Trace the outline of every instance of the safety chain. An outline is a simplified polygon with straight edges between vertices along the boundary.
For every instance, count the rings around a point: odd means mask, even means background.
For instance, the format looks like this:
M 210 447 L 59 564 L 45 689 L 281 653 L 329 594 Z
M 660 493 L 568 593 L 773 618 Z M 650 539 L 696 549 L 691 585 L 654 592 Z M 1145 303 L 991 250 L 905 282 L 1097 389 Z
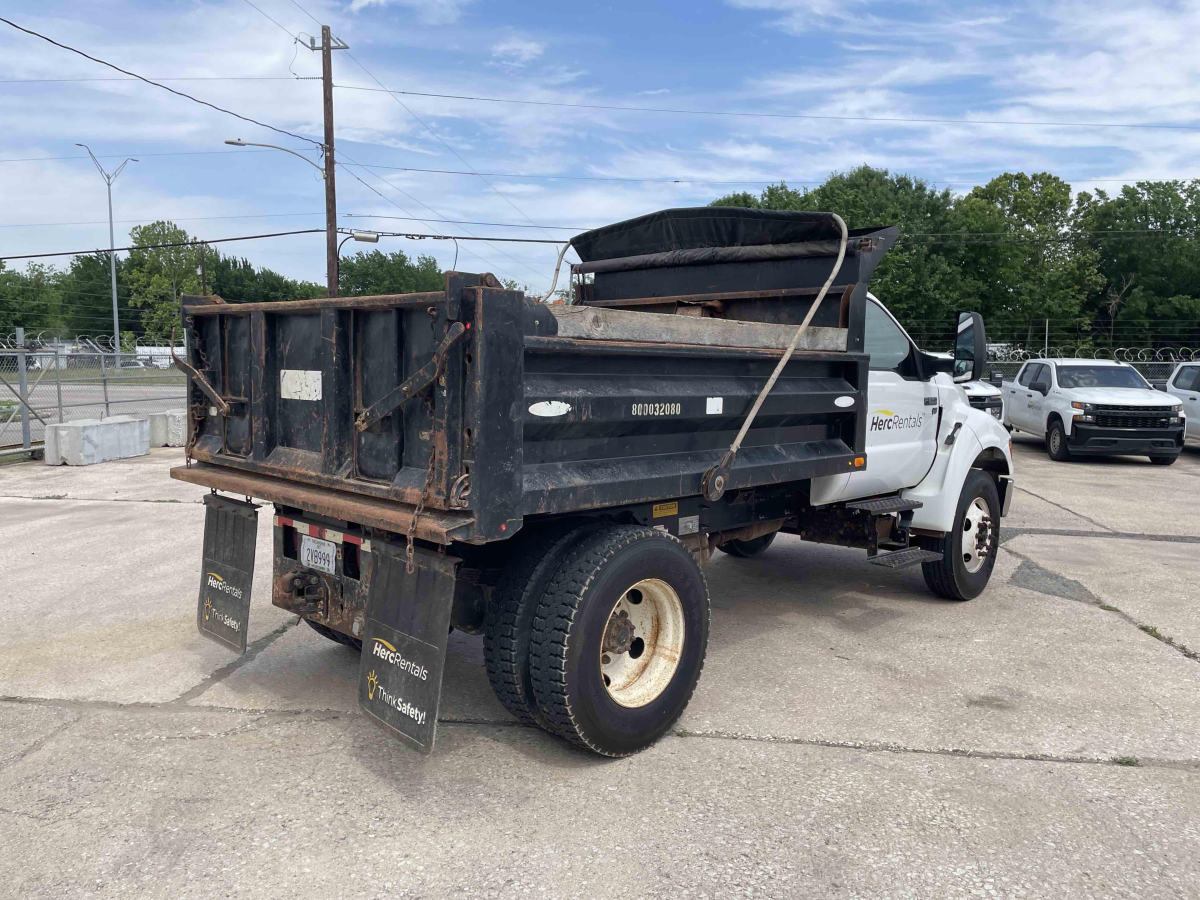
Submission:
M 410 575 L 415 572 L 414 545 L 414 538 L 418 519 L 427 503 L 433 481 L 437 458 L 436 445 L 431 447 L 425 483 L 421 495 L 413 513 L 407 533 L 406 556 L 406 573 Z

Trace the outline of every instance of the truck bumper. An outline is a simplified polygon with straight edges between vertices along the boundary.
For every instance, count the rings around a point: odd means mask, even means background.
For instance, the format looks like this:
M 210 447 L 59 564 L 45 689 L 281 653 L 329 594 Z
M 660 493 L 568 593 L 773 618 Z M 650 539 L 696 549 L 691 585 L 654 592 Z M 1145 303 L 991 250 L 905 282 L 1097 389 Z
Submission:
M 1164 456 L 1178 455 L 1182 450 L 1184 442 L 1184 430 L 1182 426 L 1164 429 L 1106 428 L 1079 424 L 1075 424 L 1067 440 L 1071 453 L 1082 455 L 1141 455 Z

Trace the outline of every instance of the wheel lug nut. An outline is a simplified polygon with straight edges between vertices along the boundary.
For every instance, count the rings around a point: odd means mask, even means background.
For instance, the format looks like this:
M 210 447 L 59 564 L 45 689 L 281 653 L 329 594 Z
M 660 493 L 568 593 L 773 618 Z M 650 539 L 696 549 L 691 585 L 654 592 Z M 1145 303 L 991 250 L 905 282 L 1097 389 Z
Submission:
M 611 658 L 607 653 L 602 656 L 602 664 L 607 665 L 611 663 Z

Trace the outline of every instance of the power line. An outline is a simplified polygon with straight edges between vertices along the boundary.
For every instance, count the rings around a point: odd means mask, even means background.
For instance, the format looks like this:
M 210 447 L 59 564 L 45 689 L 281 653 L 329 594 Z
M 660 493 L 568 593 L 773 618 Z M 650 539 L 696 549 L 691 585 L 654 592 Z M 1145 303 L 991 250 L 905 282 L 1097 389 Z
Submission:
M 364 181 L 352 170 L 347 168 L 346 170 L 349 175 L 369 190 L 385 201 L 407 213 L 411 216 L 411 212 L 395 201 Z M 468 249 L 467 252 L 485 264 L 491 266 L 492 264 L 482 257 Z M 414 221 L 418 221 L 436 231 L 436 226 L 432 225 L 428 220 L 418 219 L 414 217 Z M 499 268 L 499 271 L 504 272 L 505 270 Z M 504 273 L 511 276 L 513 273 Z M 412 196 L 405 193 L 405 196 Z
M 272 214 L 234 215 L 199 217 L 161 217 L 151 220 L 142 219 L 124 220 L 113 220 L 117 224 L 149 224 L 155 221 L 168 221 L 172 222 L 195 221 L 226 220 L 324 215 L 323 211 L 316 212 Z M 98 225 L 107 224 L 107 220 L 90 221 L 10 224 L 0 224 L 0 228 L 77 226 L 86 225 Z
M 183 76 L 181 77 L 160 77 L 152 80 L 163 82 L 211 81 L 292 81 L 315 80 L 307 77 L 289 76 Z M 62 78 L 14 79 L 0 79 L 0 84 L 74 83 L 109 82 L 127 82 L 143 80 L 137 77 L 118 78 L 114 77 L 82 77 L 78 78 Z
M 320 142 L 302 136 L 267 124 L 181 92 L 122 68 L 114 64 L 90 55 L 73 47 L 61 43 L 47 36 L 20 26 L 1 16 L 0 21 L 19 31 L 43 40 L 53 45 L 71 52 L 149 84 L 199 104 L 269 130 L 320 146 Z
M 1200 131 L 1200 125 L 1177 125 L 1142 123 L 1111 123 L 958 119 L 938 118 L 847 116 L 807 114 L 663 108 L 544 101 L 407 91 L 393 91 L 380 84 L 380 88 L 352 85 L 334 85 L 340 89 L 405 95 L 441 99 L 583 109 L 733 117 L 880 122 L 921 124 L 1028 126 L 1099 128 L 1126 128 Z
M 435 214 L 439 220 L 448 221 L 445 216 L 424 202 L 400 188 L 392 184 L 374 173 L 367 170 L 370 175 L 383 184 L 402 194 Z M 520 266 L 525 267 L 539 276 L 543 274 L 535 270 L 527 264 L 517 259 L 499 248 L 492 248 L 498 253 Z M 436 226 L 432 225 L 428 220 L 418 218 L 417 220 L 436 231 L 438 230 Z M 410 211 L 398 205 L 400 204 L 392 203 L 410 216 L 412 215 Z M 366 184 L 351 171 L 350 174 L 363 184 Z M 384 196 L 377 191 L 374 192 L 382 196 Z M 513 273 L 507 273 L 511 276 Z
M 529 222 L 536 225 L 531 218 L 512 201 L 483 176 L 479 174 L 471 164 L 439 135 L 422 119 L 418 116 L 392 92 L 387 89 L 385 85 L 347 50 L 347 56 L 357 65 L 416 121 L 420 124 L 460 161 L 493 191 Z
M 291 32 L 276 20 L 259 7 L 249 0 L 245 0 L 246 3 L 291 37 L 294 41 L 299 42 L 299 37 Z
M 252 153 L 271 153 L 275 150 L 266 150 L 247 149 L 241 150 L 180 151 L 97 155 L 97 159 L 114 158 L 123 158 L 129 156 L 136 156 L 140 159 L 146 157 L 158 157 L 204 155 L 233 154 L 246 155 Z M 91 158 L 85 155 L 76 155 L 72 156 L 16 158 L 0 159 L 0 163 L 44 161 L 87 160 Z M 291 152 L 305 152 L 294 150 Z
M 325 229 L 310 229 L 255 235 L 216 239 L 197 240 L 150 245 L 136 245 L 112 249 L 117 252 L 203 245 L 314 233 L 325 233 Z M 0 261 L 16 259 L 25 259 L 66 256 L 88 255 L 99 251 L 95 249 L 6 256 L 0 257 Z
M 586 231 L 599 226 L 533 226 L 520 223 L 500 223 L 465 220 L 458 220 L 442 219 L 445 223 L 496 227 L 525 228 L 535 227 L 546 229 L 576 231 Z M 364 214 L 347 214 L 342 217 L 349 218 L 365 218 L 395 220 L 401 220 L 424 221 L 412 216 L 404 217 Z M 562 244 L 563 240 L 549 242 Z

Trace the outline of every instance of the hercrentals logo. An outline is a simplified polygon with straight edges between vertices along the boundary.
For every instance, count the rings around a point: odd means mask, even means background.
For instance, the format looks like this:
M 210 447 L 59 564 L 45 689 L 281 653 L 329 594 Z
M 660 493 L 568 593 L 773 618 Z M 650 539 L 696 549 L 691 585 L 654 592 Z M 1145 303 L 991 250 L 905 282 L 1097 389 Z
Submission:
M 423 681 L 427 680 L 428 670 L 409 659 L 404 658 L 392 645 L 383 639 L 376 637 L 373 641 L 371 653 L 389 663 L 398 667 L 414 677 Z
M 920 429 L 923 425 L 925 416 L 921 414 L 906 416 L 899 415 L 889 410 L 880 409 L 872 412 L 872 418 L 869 427 L 871 431 L 892 431 L 912 429 Z
M 207 575 L 207 585 L 211 588 L 226 593 L 239 600 L 243 598 L 243 590 L 225 582 L 223 578 L 215 573 L 210 572 L 205 574 Z

